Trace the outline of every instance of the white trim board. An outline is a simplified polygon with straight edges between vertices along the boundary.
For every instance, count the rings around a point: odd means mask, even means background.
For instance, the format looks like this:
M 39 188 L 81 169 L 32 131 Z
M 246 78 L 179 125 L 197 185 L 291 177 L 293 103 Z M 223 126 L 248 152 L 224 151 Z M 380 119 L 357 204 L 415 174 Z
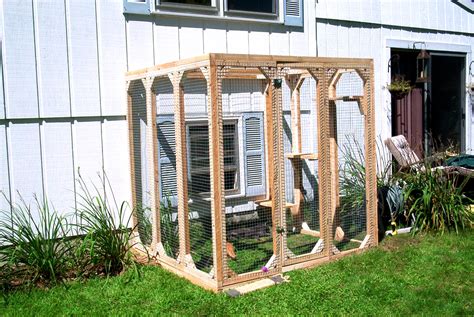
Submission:
M 411 40 L 390 39 L 386 39 L 386 47 L 393 48 L 409 49 L 413 49 L 413 43 L 417 42 L 421 42 L 425 43 L 425 49 L 431 51 L 441 51 L 454 52 L 467 53 L 471 53 L 471 46 L 467 45 L 446 43 L 440 42 L 435 42 Z

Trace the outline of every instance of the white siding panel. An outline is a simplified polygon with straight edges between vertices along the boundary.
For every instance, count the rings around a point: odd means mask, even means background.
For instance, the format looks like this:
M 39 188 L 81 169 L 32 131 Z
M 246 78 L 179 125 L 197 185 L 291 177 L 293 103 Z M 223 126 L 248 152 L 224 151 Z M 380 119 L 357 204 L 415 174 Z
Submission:
M 155 58 L 156 64 L 160 64 L 177 60 L 180 58 L 179 53 L 179 25 L 175 18 L 170 18 L 160 17 L 156 22 L 154 29 L 154 34 Z
M 204 53 L 203 40 L 203 32 L 202 23 L 194 21 L 182 20 L 182 25 L 179 31 L 180 55 L 181 58 L 186 58 L 200 55 Z
M 69 88 L 67 47 L 65 13 L 64 1 L 35 1 L 36 34 L 37 36 L 36 42 L 37 48 L 39 91 L 40 101 L 40 112 L 41 116 L 52 117 L 64 117 L 70 115 Z
M 34 41 L 33 18 L 32 1 L 3 1 L 4 23 L 3 46 L 6 50 L 3 52 L 4 64 L 4 77 L 7 107 L 6 111 L 8 117 L 14 118 L 29 117 L 38 117 L 38 112 L 35 51 Z
M 72 100 L 72 111 L 74 116 L 92 116 L 100 114 L 100 106 L 98 68 L 97 47 L 96 16 L 95 3 L 91 0 L 83 1 L 70 1 L 67 9 L 68 13 L 68 20 L 70 63 L 70 73 Z
M 327 35 L 328 37 L 326 26 L 328 25 L 324 23 L 317 23 L 316 26 L 317 31 L 316 38 L 317 43 L 316 47 L 317 55 L 323 57 L 328 56 L 327 47 Z
M 5 101 L 3 87 L 4 82 L 3 79 L 3 66 L 1 50 L 2 50 L 1 45 L 0 47 L 0 119 L 4 119 L 5 117 Z
M 247 25 L 242 23 L 236 23 L 228 22 L 227 39 L 227 52 L 232 53 L 249 54 L 249 34 Z
M 337 35 L 337 56 L 340 57 L 349 57 L 349 31 L 348 33 L 349 27 L 348 29 L 346 22 L 342 25 L 338 26 Z
M 127 21 L 127 41 L 128 63 L 128 70 L 135 70 L 154 65 L 153 46 L 153 27 L 149 20 L 149 18 L 145 17 L 134 16 L 134 18 Z
M 111 185 L 116 201 L 119 205 L 124 201 L 131 202 L 130 181 L 130 167 L 128 145 L 128 126 L 126 121 L 122 120 L 118 120 L 116 121 L 105 121 L 103 125 L 104 139 L 104 169 Z M 118 143 L 117 140 L 121 140 Z
M 249 33 L 249 54 L 270 54 L 270 47 L 269 40 L 270 42 L 269 30 L 267 26 L 257 25 L 251 25 Z
M 270 55 L 289 55 L 290 52 L 289 47 L 289 35 L 287 32 L 287 27 L 282 26 L 278 25 L 274 25 L 271 27 L 270 40 Z
M 348 30 L 349 46 L 349 53 L 348 57 L 362 57 L 361 54 L 361 49 L 360 49 L 363 44 L 361 43 L 360 36 L 360 32 L 363 28 L 354 27 L 350 27 Z M 365 42 L 371 40 L 366 38 L 362 40 Z
M 330 24 L 326 24 L 326 51 L 327 57 L 337 57 L 338 47 L 337 48 L 338 42 L 338 26 Z M 319 55 L 322 56 L 324 55 Z
M 74 132 L 74 150 L 75 164 L 76 172 L 78 168 L 81 175 L 86 182 L 92 182 L 98 186 L 100 184 L 98 176 L 98 172 L 101 174 L 103 165 L 102 160 L 101 129 L 101 123 L 96 121 L 76 121 L 73 126 Z
M 126 70 L 126 52 L 125 23 L 123 13 L 123 6 L 121 2 L 110 2 L 98 1 L 98 23 L 100 74 L 101 100 L 102 115 L 126 115 L 126 99 L 124 83 L 124 74 Z
M 48 199 L 59 213 L 64 214 L 71 213 L 74 209 L 75 204 L 74 195 L 74 172 L 71 135 L 71 123 L 67 122 L 47 122 L 43 124 L 43 132 L 42 136 L 43 142 L 43 156 L 45 192 Z
M 308 41 L 308 35 L 307 33 L 295 30 L 296 31 L 291 31 L 289 34 L 289 53 L 290 55 L 301 56 L 306 56 L 311 55 L 309 45 L 314 43 L 315 42 L 311 43 Z
M 9 199 L 10 192 L 10 188 L 8 170 L 8 152 L 6 138 L 6 125 L 0 125 L 0 212 L 4 211 L 9 209 L 7 201 L 3 197 L 2 193 Z
M 18 191 L 28 204 L 33 202 L 33 195 L 36 194 L 41 199 L 43 195 L 41 156 L 39 132 L 39 125 L 36 123 L 25 123 L 23 124 L 13 124 L 9 126 L 10 137 L 11 161 L 11 189 L 15 196 L 15 201 L 19 202 Z
M 227 31 L 227 27 L 224 22 L 210 21 L 206 21 L 204 24 L 204 53 L 225 53 L 227 50 L 226 35 Z

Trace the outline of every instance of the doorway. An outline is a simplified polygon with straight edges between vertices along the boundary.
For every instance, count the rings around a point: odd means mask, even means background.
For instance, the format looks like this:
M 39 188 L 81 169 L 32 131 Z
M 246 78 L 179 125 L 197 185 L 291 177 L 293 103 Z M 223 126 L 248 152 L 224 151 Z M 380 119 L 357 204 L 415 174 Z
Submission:
M 404 134 L 411 146 L 420 158 L 438 151 L 449 149 L 456 152 L 461 152 L 465 150 L 465 93 L 463 88 L 465 80 L 465 54 L 453 54 L 442 52 L 429 52 L 431 56 L 430 63 L 431 76 L 427 83 L 416 83 L 416 58 L 419 52 L 418 50 L 391 49 L 391 57 L 397 55 L 396 64 L 392 62 L 391 69 L 392 78 L 397 73 L 412 83 L 413 88 L 409 94 L 403 98 L 399 99 L 392 98 L 392 135 Z

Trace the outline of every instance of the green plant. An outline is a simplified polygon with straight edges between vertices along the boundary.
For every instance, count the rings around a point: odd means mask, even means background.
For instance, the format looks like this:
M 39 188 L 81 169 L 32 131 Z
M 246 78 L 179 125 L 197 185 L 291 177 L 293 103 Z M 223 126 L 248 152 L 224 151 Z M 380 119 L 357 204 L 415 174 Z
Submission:
M 71 234 L 71 228 L 66 218 L 58 214 L 50 205 L 46 198 L 41 200 L 35 195 L 33 208 L 19 193 L 20 200 L 18 204 L 10 202 L 4 194 L 5 199 L 11 207 L 11 211 L 7 210 L 1 211 L 0 226 L 0 261 L 3 261 L 0 274 L 3 286 L 13 279 L 20 283 L 29 282 L 55 283 L 65 278 L 72 258 L 73 245 L 69 239 L 60 239 Z
M 170 256 L 175 257 L 179 249 L 179 243 L 178 226 L 177 221 L 173 221 L 173 217 L 174 209 L 171 202 L 170 195 L 165 195 L 165 200 L 160 202 L 160 219 L 161 233 L 163 246 L 166 252 Z
M 152 241 L 152 224 L 149 215 L 151 211 L 149 207 L 145 207 L 141 204 L 137 204 L 134 211 L 135 215 L 136 215 L 137 221 L 138 230 L 141 242 L 145 245 L 150 245 Z
M 415 228 L 420 231 L 439 231 L 443 233 L 450 230 L 457 232 L 461 229 L 472 226 L 474 219 L 474 215 L 470 209 L 465 205 L 473 202 L 463 194 L 463 188 L 468 180 L 466 180 L 460 184 L 457 180 L 457 176 L 448 176 L 441 170 L 432 170 L 428 164 L 426 167 L 418 172 L 405 175 L 404 179 L 406 183 L 404 190 L 404 196 L 407 203 L 409 217 L 413 215 Z
M 112 275 L 122 272 L 125 268 L 135 264 L 134 263 L 131 252 L 131 248 L 136 244 L 133 241 L 133 230 L 131 220 L 132 215 L 125 201 L 118 205 L 107 177 L 99 177 L 101 182 L 110 194 L 108 196 L 102 191 L 94 185 L 92 190 L 89 189 L 81 175 L 79 174 L 78 182 L 80 190 L 78 205 L 78 213 L 80 221 L 79 230 L 85 234 L 82 246 L 79 251 L 79 255 L 88 259 L 82 263 L 87 266 L 91 265 L 99 271 L 103 270 L 106 275 Z
M 397 93 L 406 94 L 410 92 L 412 88 L 410 81 L 405 80 L 402 78 L 396 78 L 398 79 L 393 79 L 391 83 L 388 86 L 387 84 L 387 88 L 391 93 L 395 92 Z

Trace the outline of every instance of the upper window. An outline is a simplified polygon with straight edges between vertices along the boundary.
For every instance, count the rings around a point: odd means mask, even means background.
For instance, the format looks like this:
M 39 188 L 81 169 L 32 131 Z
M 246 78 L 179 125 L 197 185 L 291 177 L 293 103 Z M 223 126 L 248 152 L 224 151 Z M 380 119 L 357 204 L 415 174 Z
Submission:
M 210 6 L 212 5 L 212 1 L 210 0 L 161 0 L 161 3 L 174 3 L 183 4 L 200 5 Z
M 232 11 L 244 11 L 252 13 L 263 13 L 276 14 L 276 0 L 227 0 L 227 10 Z

